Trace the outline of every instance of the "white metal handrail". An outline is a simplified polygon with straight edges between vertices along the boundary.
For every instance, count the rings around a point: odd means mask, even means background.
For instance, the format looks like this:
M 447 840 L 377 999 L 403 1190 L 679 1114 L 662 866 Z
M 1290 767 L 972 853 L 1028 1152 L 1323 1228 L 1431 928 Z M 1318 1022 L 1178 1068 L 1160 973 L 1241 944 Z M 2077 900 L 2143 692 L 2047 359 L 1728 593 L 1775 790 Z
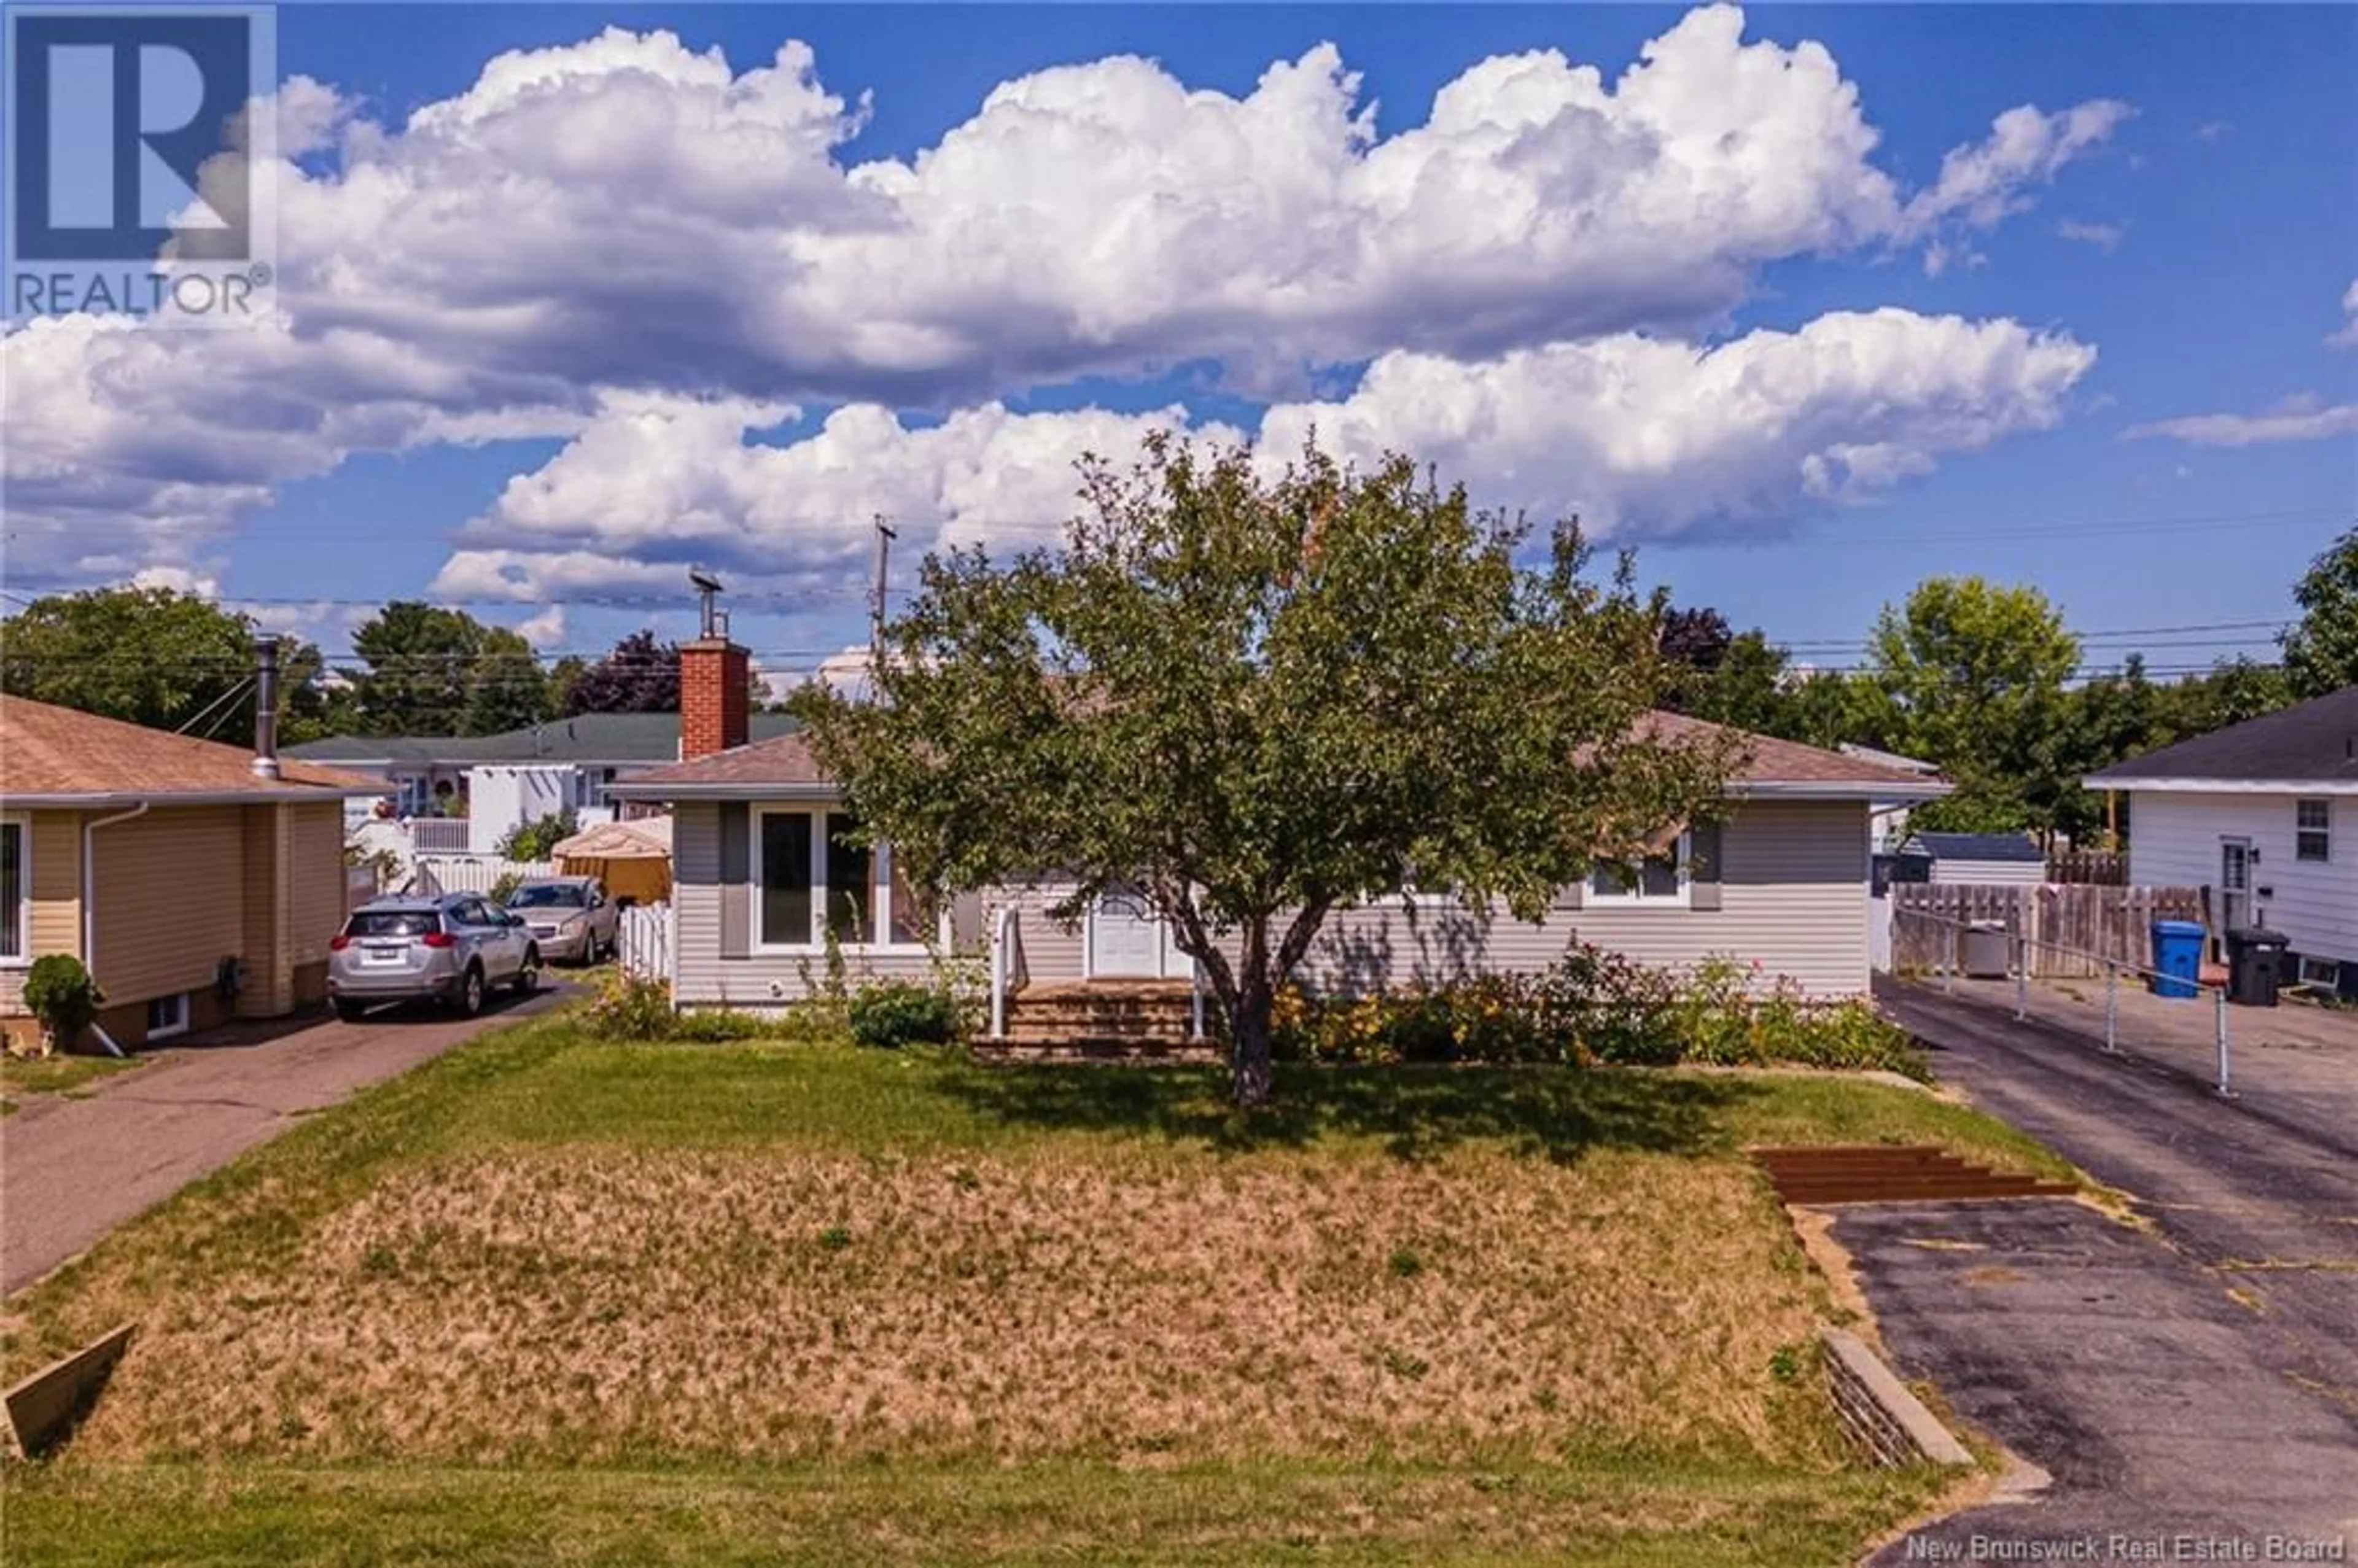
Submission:
M 1000 1040 L 1006 1038 L 1006 1004 L 1011 982 L 1022 963 L 1019 907 L 1008 903 L 995 911 L 990 954 L 990 1038 Z
M 2011 967 L 2016 985 L 2016 1017 L 2018 1022 L 2028 1018 L 2028 949 L 2036 947 L 2073 957 L 2102 966 L 2106 980 L 2106 1054 L 2119 1054 L 2119 976 L 2125 972 L 2212 993 L 2217 1094 L 2233 1098 L 2229 1023 L 2230 984 L 2164 972 L 2131 961 L 2028 936 L 2009 922 L 2006 931 L 2013 948 Z M 1940 965 L 1945 990 L 1953 994 L 1957 972 L 1962 967 L 1962 934 L 1981 922 L 1918 910 L 1894 910 L 1894 919 L 1917 919 L 1952 927 L 1960 935 L 1950 943 L 1947 961 Z

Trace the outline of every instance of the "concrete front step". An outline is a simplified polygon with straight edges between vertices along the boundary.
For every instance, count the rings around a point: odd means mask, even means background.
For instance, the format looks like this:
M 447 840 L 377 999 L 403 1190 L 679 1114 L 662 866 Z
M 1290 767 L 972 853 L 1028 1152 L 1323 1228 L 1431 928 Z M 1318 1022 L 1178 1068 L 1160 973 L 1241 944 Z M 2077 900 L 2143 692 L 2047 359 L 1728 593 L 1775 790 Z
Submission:
M 1158 1054 L 1209 1046 L 1194 1039 L 1194 989 L 1187 980 L 1123 979 L 1098 981 L 1058 982 L 1029 986 L 1007 999 L 1004 1040 L 991 1044 L 1036 1054 L 1044 1052 L 1076 1053 L 1087 1055 Z

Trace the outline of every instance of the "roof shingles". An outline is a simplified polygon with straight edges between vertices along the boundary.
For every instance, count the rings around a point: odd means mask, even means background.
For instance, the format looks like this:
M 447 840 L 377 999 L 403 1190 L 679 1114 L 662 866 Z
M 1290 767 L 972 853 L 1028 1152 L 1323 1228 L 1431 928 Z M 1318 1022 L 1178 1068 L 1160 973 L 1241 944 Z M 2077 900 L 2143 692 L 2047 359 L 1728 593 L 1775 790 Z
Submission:
M 2358 684 L 2317 698 L 2149 752 L 2090 776 L 2086 782 L 2098 787 L 2176 780 L 2244 783 L 2358 784 Z
M 263 800 L 314 792 L 323 798 L 382 792 L 382 781 L 282 758 L 280 779 L 262 779 L 252 772 L 253 753 L 243 748 L 168 732 L 13 696 L 0 697 L 0 799 L 86 797 L 94 799 L 249 795 Z
M 1930 782 L 1926 775 L 1791 741 L 1737 731 L 1707 721 L 1669 713 L 1655 713 L 1647 722 L 1652 735 L 1671 742 L 1704 743 L 1715 735 L 1740 734 L 1745 755 L 1731 782 L 1738 785 L 1823 785 L 1873 795 L 1879 785 L 1905 792 L 1922 792 Z M 830 782 L 800 733 L 752 743 L 697 760 L 640 773 L 615 786 L 616 794 L 660 798 L 665 789 L 683 789 L 705 795 L 774 786 L 805 789 Z

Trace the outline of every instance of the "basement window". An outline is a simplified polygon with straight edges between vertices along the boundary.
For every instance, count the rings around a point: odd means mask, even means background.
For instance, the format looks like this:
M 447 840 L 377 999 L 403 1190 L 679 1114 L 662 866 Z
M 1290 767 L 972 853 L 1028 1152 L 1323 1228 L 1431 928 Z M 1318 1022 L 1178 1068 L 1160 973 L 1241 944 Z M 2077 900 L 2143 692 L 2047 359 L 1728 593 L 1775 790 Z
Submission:
M 2296 802 L 2296 860 L 2307 862 L 2328 862 L 2331 858 L 2331 801 L 2324 799 L 2302 799 Z
M 186 992 L 151 999 L 146 1005 L 146 1038 L 151 1041 L 186 1033 L 189 1024 L 189 997 Z

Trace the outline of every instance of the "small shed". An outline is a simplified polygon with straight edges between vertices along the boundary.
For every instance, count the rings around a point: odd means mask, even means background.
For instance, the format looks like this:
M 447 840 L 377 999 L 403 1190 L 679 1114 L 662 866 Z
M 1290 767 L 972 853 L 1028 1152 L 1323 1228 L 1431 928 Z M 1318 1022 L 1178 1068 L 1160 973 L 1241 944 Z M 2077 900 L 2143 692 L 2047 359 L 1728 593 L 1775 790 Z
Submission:
M 654 816 L 601 824 L 554 845 L 551 854 L 562 874 L 597 876 L 613 897 L 624 903 L 648 904 L 668 899 L 671 889 L 672 819 L 668 816 Z
M 1899 851 L 1901 859 L 1921 861 L 1924 871 L 1920 880 L 1938 884 L 2041 884 L 2047 880 L 2045 853 L 2028 834 L 1984 834 L 1920 831 L 1910 836 Z

